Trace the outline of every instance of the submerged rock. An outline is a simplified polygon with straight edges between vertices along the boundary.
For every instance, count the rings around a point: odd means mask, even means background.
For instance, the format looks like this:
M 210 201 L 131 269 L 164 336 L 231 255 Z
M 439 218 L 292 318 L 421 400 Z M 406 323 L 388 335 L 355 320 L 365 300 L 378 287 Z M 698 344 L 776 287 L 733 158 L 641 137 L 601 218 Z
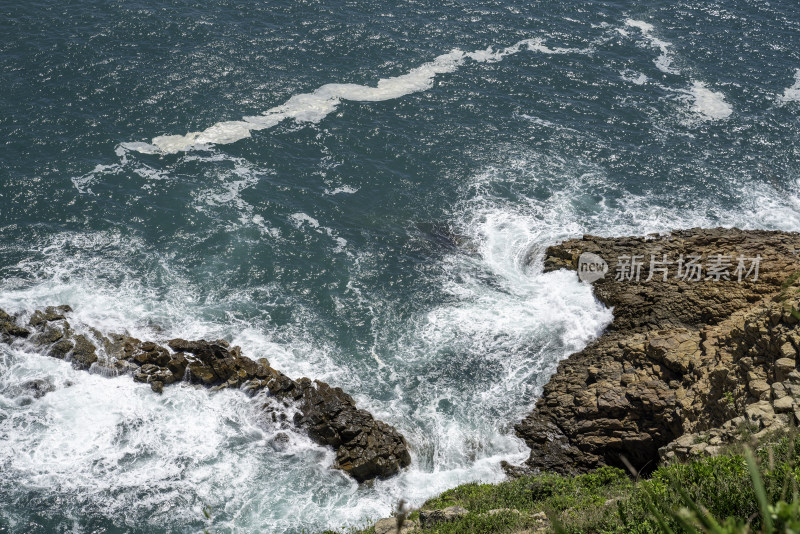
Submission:
M 789 424 L 800 404 L 800 374 L 796 370 L 800 345 L 798 285 L 800 234 L 732 229 L 693 229 L 660 236 L 613 238 L 586 236 L 547 249 L 544 270 L 578 269 L 581 253 L 593 253 L 608 262 L 609 273 L 592 283 L 596 297 L 613 310 L 614 320 L 601 337 L 560 363 L 531 414 L 515 427 L 532 451 L 524 467 L 508 468 L 510 475 L 532 470 L 549 470 L 565 473 L 583 472 L 605 465 L 624 467 L 627 460 L 636 470 L 652 471 L 661 459 L 713 453 L 720 444 L 737 438 L 748 420 L 749 432 L 764 432 Z M 677 278 L 679 264 L 686 274 L 688 260 L 698 254 L 707 268 L 698 276 Z M 759 257 L 758 276 L 737 271 L 739 261 Z M 637 282 L 630 259 L 637 257 L 642 264 Z M 728 275 L 718 277 L 720 260 Z M 753 262 L 744 261 L 747 270 Z
M 20 384 L 21 389 L 30 393 L 35 398 L 40 398 L 47 394 L 56 390 L 56 388 L 54 384 L 48 380 L 44 379 L 33 379 Z
M 16 397 L 28 397 L 34 399 L 38 399 L 56 390 L 56 386 L 50 381 L 46 379 L 32 379 L 10 387 L 3 392 L 3 394 L 13 398 Z
M 336 452 L 335 468 L 341 469 L 359 481 L 389 477 L 410 464 L 411 458 L 404 438 L 394 427 L 373 418 L 371 414 L 357 408 L 353 399 L 339 388 L 333 388 L 323 382 L 302 378 L 295 381 L 270 366 L 266 357 L 255 361 L 242 355 L 239 347 L 232 347 L 224 339 L 216 341 L 173 339 L 165 347 L 151 341 L 144 341 L 122 334 L 104 335 L 93 329 L 88 329 L 92 339 L 85 334 L 75 334 L 66 317 L 71 310 L 67 305 L 34 312 L 29 322 L 33 332 L 17 326 L 14 318 L 0 310 L 0 331 L 3 342 L 10 343 L 17 337 L 30 337 L 30 343 L 47 355 L 69 360 L 76 368 L 108 370 L 108 375 L 130 372 L 135 381 L 148 384 L 155 393 L 162 393 L 167 385 L 184 381 L 217 390 L 228 388 L 241 388 L 252 396 L 261 392 L 297 409 L 292 423 L 305 431 L 316 443 L 332 447 Z M 273 414 L 266 404 L 264 412 L 268 417 Z M 98 354 L 98 347 L 102 347 L 103 359 Z

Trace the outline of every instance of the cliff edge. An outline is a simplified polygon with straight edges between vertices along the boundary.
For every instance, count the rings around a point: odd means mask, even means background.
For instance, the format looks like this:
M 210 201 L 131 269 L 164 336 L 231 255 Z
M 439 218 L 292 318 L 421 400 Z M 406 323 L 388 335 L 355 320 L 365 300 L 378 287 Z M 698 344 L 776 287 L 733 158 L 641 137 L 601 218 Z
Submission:
M 800 373 L 797 368 L 800 345 L 800 295 L 796 281 L 800 274 L 800 233 L 719 229 L 686 230 L 643 237 L 606 238 L 586 235 L 548 248 L 544 258 L 545 271 L 564 269 L 579 271 L 581 278 L 592 283 L 595 296 L 613 310 L 614 320 L 601 337 L 561 362 L 533 410 L 515 429 L 532 450 L 524 466 L 505 466 L 509 473 L 548 471 L 563 473 L 585 472 L 605 465 L 623 467 L 627 461 L 640 471 L 651 471 L 662 459 L 714 453 L 722 445 L 746 433 L 766 433 L 800 420 Z

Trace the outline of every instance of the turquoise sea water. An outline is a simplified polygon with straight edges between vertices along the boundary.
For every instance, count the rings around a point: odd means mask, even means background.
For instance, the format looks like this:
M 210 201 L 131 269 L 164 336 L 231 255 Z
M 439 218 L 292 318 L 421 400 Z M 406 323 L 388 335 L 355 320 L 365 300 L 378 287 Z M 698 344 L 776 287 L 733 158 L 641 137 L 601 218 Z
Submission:
M 716 225 L 800 231 L 800 12 L 795 1 L 637 2 L 264 2 L 4 2 L 0 10 L 0 309 L 24 314 L 48 304 L 71 304 L 79 320 L 108 332 L 126 330 L 144 339 L 225 338 L 294 377 L 311 376 L 345 388 L 359 404 L 406 434 L 414 457 L 411 469 L 392 479 L 362 486 L 331 468 L 332 454 L 297 433 L 284 448 L 273 439 L 283 429 L 260 422 L 256 403 L 234 391 L 215 394 L 175 385 L 159 397 L 124 376 L 109 380 L 19 347 L 0 350 L 0 530 L 19 532 L 297 532 L 352 525 L 388 515 L 401 497 L 415 504 L 462 481 L 503 479 L 499 461 L 519 462 L 528 455 L 511 426 L 528 412 L 556 364 L 600 333 L 612 317 L 570 273 L 540 273 L 544 247 L 583 233 L 617 235 Z M 18 393 L 21 382 L 47 377 L 57 390 L 36 401 Z

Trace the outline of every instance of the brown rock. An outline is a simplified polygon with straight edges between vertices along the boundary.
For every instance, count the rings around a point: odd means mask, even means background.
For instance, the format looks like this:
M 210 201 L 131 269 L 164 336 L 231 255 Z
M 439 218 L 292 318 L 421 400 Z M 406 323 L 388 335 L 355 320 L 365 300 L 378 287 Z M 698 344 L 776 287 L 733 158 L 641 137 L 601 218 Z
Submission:
M 777 382 L 782 382 L 788 379 L 789 373 L 795 370 L 795 366 L 796 364 L 794 358 L 788 358 L 784 357 L 779 359 L 775 361 L 775 378 Z
M 706 453 L 719 445 L 678 445 L 678 438 L 721 426 L 745 410 L 757 420 L 760 428 L 782 423 L 769 401 L 774 390 L 782 412 L 791 382 L 800 385 L 800 374 L 780 358 L 794 357 L 800 338 L 798 324 L 787 310 L 800 309 L 797 287 L 781 287 L 800 267 L 797 256 L 791 252 L 800 248 L 800 234 L 718 228 L 677 231 L 667 235 L 625 238 L 585 236 L 546 249 L 544 263 L 546 271 L 564 268 L 575 270 L 582 252 L 597 254 L 609 263 L 609 275 L 592 283 L 595 296 L 614 311 L 614 320 L 601 337 L 560 363 L 532 413 L 515 427 L 531 449 L 526 470 L 552 470 L 564 473 L 582 472 L 604 465 L 624 467 L 623 456 L 637 469 L 651 470 L 658 465 L 659 450 L 673 455 L 678 451 Z M 677 265 L 672 264 L 667 281 L 658 274 L 646 282 L 651 254 L 660 260 L 664 254 L 673 260 L 695 254 L 702 255 L 704 264 L 719 253 L 732 257 L 729 280 L 708 280 L 704 274 L 699 281 L 676 279 Z M 640 281 L 616 279 L 617 258 L 641 256 L 643 265 Z M 761 257 L 758 279 L 734 276 L 738 256 L 748 258 Z M 775 381 L 784 381 L 784 387 L 773 387 Z M 720 444 L 729 434 L 719 434 Z
M 769 394 L 771 388 L 769 384 L 766 380 L 754 380 L 748 384 L 749 390 L 753 397 L 760 400 L 769 400 Z
M 412 520 L 406 520 L 400 528 L 396 517 L 392 517 L 390 518 L 385 518 L 378 521 L 374 526 L 375 534 L 411 534 L 418 531 L 417 526 L 417 522 Z
M 84 335 L 78 335 L 74 337 L 74 345 L 71 357 L 73 362 L 80 368 L 87 369 L 94 363 L 98 361 L 95 345 L 88 340 Z
M 794 407 L 794 399 L 788 396 L 784 396 L 773 403 L 774 410 L 778 413 L 783 413 L 793 411 Z
M 13 338 L 24 338 L 29 336 L 31 332 L 27 329 L 17 325 L 15 319 L 4 311 L 5 310 L 0 309 L 0 339 L 7 343 L 12 341 Z
M 176 353 L 170 360 L 167 364 L 168 369 L 177 377 L 183 377 L 185 373 L 188 363 L 184 353 Z
M 60 359 L 65 359 L 68 353 L 72 350 L 74 346 L 73 342 L 67 339 L 61 339 L 53 344 L 49 349 L 48 352 L 49 355 Z
M 194 381 L 207 385 L 212 385 L 220 381 L 219 379 L 210 366 L 206 365 L 201 361 L 194 361 L 188 364 L 189 373 L 193 382 Z

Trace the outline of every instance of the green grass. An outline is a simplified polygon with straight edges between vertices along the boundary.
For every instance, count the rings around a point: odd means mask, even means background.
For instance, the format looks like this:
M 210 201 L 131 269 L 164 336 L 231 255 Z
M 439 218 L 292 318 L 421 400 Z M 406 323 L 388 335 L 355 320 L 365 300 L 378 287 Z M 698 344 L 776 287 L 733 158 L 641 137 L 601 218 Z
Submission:
M 423 531 L 427 534 L 473 533 L 478 534 L 522 532 L 537 525 L 532 514 L 543 512 L 566 533 L 646 534 L 711 532 L 725 534 L 752 532 L 789 532 L 800 532 L 800 500 L 796 497 L 800 482 L 800 438 L 794 435 L 775 436 L 755 450 L 753 464 L 748 464 L 749 449 L 739 447 L 719 456 L 662 466 L 656 469 L 648 479 L 636 481 L 620 469 L 605 467 L 591 473 L 575 476 L 548 474 L 526 476 L 497 484 L 466 484 L 447 491 L 425 503 L 421 509 L 428 510 L 459 506 L 468 510 L 469 514 L 452 523 L 441 524 Z M 496 509 L 509 509 L 503 513 L 487 514 Z M 415 511 L 409 519 L 417 519 L 419 514 Z M 359 534 L 374 532 L 368 529 Z
M 604 467 L 592 473 L 571 477 L 549 474 L 528 476 L 494 485 L 488 484 L 467 484 L 448 491 L 426 503 L 423 509 L 439 509 L 457 505 L 466 508 L 474 517 L 467 516 L 461 521 L 425 531 L 439 533 L 454 532 L 485 532 L 510 532 L 517 528 L 522 528 L 531 523 L 530 515 L 542 511 L 560 516 L 564 523 L 583 528 L 614 524 L 615 507 L 604 504 L 609 500 L 621 498 L 630 493 L 634 485 L 624 471 L 614 468 Z M 515 510 L 524 513 L 493 516 L 485 514 L 491 510 L 504 508 Z M 473 523 L 480 526 L 473 530 Z

